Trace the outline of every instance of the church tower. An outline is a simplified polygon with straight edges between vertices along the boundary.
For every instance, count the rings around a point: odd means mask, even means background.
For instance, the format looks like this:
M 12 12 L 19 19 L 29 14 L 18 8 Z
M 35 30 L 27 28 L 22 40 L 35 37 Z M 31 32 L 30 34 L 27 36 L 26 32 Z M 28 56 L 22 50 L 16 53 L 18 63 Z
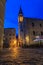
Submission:
M 19 45 L 22 45 L 23 41 L 23 19 L 24 21 L 23 13 L 21 7 L 20 8 L 18 16 L 18 32 L 19 36 L 18 34 L 19 40 Z
M 4 29 L 4 17 L 5 5 L 6 0 L 0 0 L 0 51 L 3 47 L 3 41 Z

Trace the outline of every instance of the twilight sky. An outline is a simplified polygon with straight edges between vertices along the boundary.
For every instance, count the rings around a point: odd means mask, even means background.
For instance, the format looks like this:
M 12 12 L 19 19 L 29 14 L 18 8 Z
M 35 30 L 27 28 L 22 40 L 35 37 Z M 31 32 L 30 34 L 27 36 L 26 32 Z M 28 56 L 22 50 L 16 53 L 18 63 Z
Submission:
M 20 4 L 21 5 L 23 13 L 23 14 L 25 17 L 34 18 L 38 18 L 43 19 L 43 0 L 7 0 L 6 4 L 5 15 L 4 24 L 4 28 L 16 28 L 16 33 L 18 33 L 18 13 L 20 8 Z

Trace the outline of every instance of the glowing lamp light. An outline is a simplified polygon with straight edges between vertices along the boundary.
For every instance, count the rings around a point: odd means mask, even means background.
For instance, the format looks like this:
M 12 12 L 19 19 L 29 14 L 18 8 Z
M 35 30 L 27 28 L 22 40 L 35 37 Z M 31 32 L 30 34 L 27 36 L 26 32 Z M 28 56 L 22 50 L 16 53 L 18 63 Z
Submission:
M 18 40 L 14 40 L 14 44 L 16 45 L 17 41 Z
M 26 36 L 26 41 L 28 44 L 29 40 L 29 36 Z
M 10 47 L 14 47 L 12 46 L 16 45 L 17 41 L 14 39 L 12 39 L 10 43 Z

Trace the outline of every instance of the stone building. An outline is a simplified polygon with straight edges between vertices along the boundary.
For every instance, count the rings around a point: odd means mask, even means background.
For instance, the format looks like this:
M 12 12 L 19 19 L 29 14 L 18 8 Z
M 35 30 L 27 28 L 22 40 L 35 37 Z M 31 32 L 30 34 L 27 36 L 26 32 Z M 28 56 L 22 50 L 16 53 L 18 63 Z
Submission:
M 16 45 L 16 32 L 15 28 L 4 28 L 4 42 L 3 47 L 5 48 L 6 47 L 7 48 L 12 47 Z
M 4 48 L 3 47 L 3 39 L 4 27 L 3 28 L 4 24 L 4 17 L 5 5 L 6 0 L 0 0 L 0 49 Z
M 24 43 L 22 44 L 28 44 L 26 45 L 33 44 L 35 39 L 37 38 L 35 37 L 40 37 L 42 40 L 43 36 L 43 20 L 42 19 L 30 18 L 24 17 L 22 11 L 20 7 L 19 20 L 19 24 L 18 22 L 19 26 L 19 36 L 21 40 L 22 43 L 20 44 Z
M 24 31 L 25 37 L 28 37 L 29 39 L 29 43 L 32 44 L 36 38 L 37 37 L 39 36 L 42 40 L 43 38 L 43 20 L 39 19 L 31 18 L 25 18 L 24 21 L 25 25 L 24 23 L 24 29 L 25 33 Z

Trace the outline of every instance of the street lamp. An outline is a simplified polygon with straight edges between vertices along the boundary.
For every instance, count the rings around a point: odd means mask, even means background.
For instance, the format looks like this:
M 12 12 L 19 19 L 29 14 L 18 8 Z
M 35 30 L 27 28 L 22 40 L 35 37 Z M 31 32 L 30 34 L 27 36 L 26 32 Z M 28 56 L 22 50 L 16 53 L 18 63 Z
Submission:
M 15 38 L 14 43 L 15 46 L 17 44 L 17 40 Z
M 17 40 L 15 39 L 11 39 L 10 46 L 10 48 L 12 48 L 16 46 L 17 44 Z
M 29 36 L 26 36 L 26 43 L 29 43 Z

